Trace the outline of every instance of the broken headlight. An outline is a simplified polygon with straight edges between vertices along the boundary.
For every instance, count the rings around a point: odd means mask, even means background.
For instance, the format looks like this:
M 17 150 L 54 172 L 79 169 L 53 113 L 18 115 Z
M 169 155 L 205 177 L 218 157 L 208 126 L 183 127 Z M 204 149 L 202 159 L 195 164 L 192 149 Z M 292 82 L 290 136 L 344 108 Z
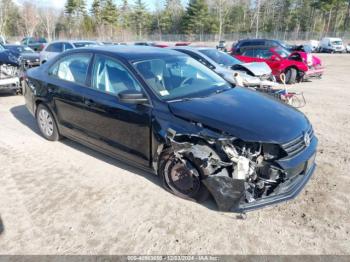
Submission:
M 282 150 L 280 146 L 275 144 L 263 144 L 262 149 L 263 147 L 263 154 L 264 160 L 274 160 L 285 157 L 286 155 L 286 153 Z

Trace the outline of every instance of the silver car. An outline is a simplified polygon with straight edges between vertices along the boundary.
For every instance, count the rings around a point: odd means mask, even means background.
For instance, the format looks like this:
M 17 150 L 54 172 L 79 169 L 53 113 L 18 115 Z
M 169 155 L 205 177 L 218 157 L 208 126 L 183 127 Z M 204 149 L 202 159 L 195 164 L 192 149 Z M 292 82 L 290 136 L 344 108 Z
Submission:
M 270 68 L 266 63 L 262 62 L 244 63 L 226 53 L 213 48 L 201 47 L 196 48 L 194 47 L 175 47 L 174 50 L 184 53 L 192 57 L 214 71 L 230 83 L 237 85 L 249 87 L 271 87 L 278 86 Z
M 86 46 L 99 45 L 99 43 L 95 41 L 53 41 L 55 42 L 48 43 L 40 53 L 40 64 L 42 64 L 56 56 L 61 53 L 67 50 L 72 49 L 86 47 Z

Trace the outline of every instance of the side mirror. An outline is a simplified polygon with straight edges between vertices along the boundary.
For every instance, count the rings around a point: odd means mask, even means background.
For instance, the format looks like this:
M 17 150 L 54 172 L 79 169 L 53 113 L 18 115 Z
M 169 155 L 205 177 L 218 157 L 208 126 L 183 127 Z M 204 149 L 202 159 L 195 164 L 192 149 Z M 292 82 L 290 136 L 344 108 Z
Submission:
M 131 104 L 144 104 L 148 102 L 148 100 L 146 96 L 141 92 L 136 90 L 126 90 L 119 93 L 118 96 L 121 102 Z

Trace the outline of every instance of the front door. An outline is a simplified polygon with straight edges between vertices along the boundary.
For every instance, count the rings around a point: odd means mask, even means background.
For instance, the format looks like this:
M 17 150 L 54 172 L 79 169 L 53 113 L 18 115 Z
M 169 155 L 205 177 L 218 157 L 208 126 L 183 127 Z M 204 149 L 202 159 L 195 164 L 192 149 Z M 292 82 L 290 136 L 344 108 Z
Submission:
M 120 101 L 118 95 L 121 91 L 128 90 L 135 90 L 144 92 L 142 87 L 129 70 L 119 61 L 107 56 L 96 54 L 92 68 L 91 83 L 91 87 L 84 95 L 84 99 L 86 108 L 85 112 L 86 126 L 84 127 L 87 134 L 94 144 L 120 157 L 137 163 L 144 166 L 148 166 L 150 162 L 151 113 L 151 109 L 150 105 L 127 104 Z

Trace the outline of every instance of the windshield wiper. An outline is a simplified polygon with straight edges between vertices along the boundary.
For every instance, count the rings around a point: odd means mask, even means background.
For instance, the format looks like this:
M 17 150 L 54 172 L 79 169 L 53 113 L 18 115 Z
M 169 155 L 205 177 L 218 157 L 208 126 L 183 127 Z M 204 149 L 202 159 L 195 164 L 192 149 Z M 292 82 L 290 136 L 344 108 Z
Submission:
M 190 101 L 194 99 L 192 96 L 192 98 L 188 97 L 184 97 L 184 98 L 175 99 L 166 101 L 170 103 L 175 102 L 183 102 Z

